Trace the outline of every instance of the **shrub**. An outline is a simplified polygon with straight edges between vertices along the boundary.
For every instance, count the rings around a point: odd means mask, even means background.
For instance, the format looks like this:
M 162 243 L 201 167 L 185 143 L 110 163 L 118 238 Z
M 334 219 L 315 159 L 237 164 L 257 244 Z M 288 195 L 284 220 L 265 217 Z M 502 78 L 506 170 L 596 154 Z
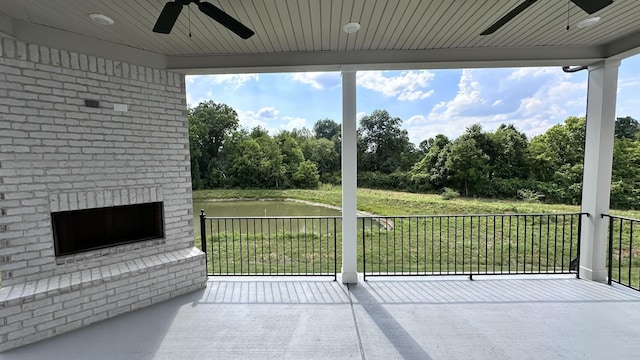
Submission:
M 520 189 L 517 191 L 517 195 L 519 199 L 525 202 L 537 202 L 541 201 L 544 197 L 544 195 L 534 190 L 528 189 Z
M 445 200 L 449 200 L 457 198 L 460 196 L 459 192 L 450 188 L 446 187 L 445 187 L 442 192 L 441 197 Z

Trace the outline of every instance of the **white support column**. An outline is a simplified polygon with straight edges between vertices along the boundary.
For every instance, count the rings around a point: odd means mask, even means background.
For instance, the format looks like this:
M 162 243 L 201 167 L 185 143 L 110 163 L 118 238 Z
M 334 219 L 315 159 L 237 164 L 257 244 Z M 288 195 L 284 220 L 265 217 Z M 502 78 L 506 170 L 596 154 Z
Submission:
M 580 243 L 580 278 L 601 282 L 605 282 L 607 275 L 606 263 L 608 219 L 604 219 L 600 216 L 609 212 L 615 117 L 616 97 L 618 76 L 619 60 L 606 60 L 589 68 L 586 122 L 586 133 L 582 201 L 581 211 L 589 214 L 588 218 L 583 218 Z
M 341 72 L 342 76 L 342 103 L 343 108 L 342 131 L 342 207 L 342 283 L 357 283 L 357 158 L 357 135 L 356 112 L 356 69 L 343 68 Z

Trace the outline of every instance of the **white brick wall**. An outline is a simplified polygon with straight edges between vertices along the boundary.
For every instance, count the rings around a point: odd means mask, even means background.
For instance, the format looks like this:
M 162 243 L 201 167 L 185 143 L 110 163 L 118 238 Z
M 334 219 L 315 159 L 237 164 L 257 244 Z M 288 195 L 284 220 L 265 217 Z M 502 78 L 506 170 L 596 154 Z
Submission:
M 0 38 L 0 274 L 2 281 L 0 292 L 0 348 L 33 341 L 166 298 L 191 288 L 203 287 L 205 279 L 202 253 L 193 249 L 191 216 L 182 216 L 192 212 L 188 136 L 184 79 L 182 75 L 152 68 Z M 50 212 L 139 203 L 163 200 L 165 212 L 166 238 L 56 258 L 54 252 Z M 76 306 L 41 289 L 33 296 L 42 297 L 42 303 L 17 294 L 39 286 L 44 280 L 51 289 L 67 289 L 68 283 L 72 284 L 69 293 L 82 295 Z M 147 269 L 151 258 L 160 254 L 172 254 L 189 251 L 189 265 L 182 264 L 185 260 L 169 262 L 158 272 L 145 270 L 142 279 L 132 264 Z M 159 287 L 159 279 L 179 270 L 187 270 L 190 275 L 184 286 L 165 284 Z M 119 268 L 123 263 L 130 267 L 116 277 L 97 270 Z M 100 101 L 100 108 L 84 107 L 84 99 Z M 114 104 L 127 104 L 128 112 L 114 111 Z M 20 303 L 20 311 L 14 313 L 16 304 L 2 303 L 3 298 Z M 85 277 L 99 274 L 101 279 L 85 283 Z M 139 281 L 148 281 L 147 287 L 131 288 Z M 89 301 L 94 301 L 99 311 L 89 307 Z

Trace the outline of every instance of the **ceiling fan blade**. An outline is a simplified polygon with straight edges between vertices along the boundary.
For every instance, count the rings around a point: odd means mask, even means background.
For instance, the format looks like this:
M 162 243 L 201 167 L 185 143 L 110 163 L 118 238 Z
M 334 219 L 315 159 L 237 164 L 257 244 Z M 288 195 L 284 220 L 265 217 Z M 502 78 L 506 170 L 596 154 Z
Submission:
M 247 39 L 254 35 L 254 31 L 253 31 L 217 7 L 209 3 L 205 2 L 197 2 L 199 9 L 204 13 L 242 38 Z
M 574 4 L 589 14 L 592 14 L 604 8 L 613 3 L 613 0 L 571 0 Z
M 525 0 L 525 1 L 512 10 L 497 21 L 488 28 L 479 35 L 488 35 L 493 33 L 511 20 L 530 6 L 538 0 Z
M 169 34 L 171 31 L 182 9 L 183 5 L 176 2 L 169 2 L 165 4 L 165 5 L 157 20 L 152 32 L 160 33 Z

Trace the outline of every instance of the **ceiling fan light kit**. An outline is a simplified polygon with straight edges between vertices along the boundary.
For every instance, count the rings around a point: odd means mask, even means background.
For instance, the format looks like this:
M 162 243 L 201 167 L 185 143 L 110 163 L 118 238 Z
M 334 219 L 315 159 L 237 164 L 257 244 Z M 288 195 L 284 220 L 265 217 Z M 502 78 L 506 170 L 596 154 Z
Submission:
M 360 24 L 356 22 L 349 22 L 343 26 L 343 31 L 349 34 L 357 32 L 360 28 Z
M 102 14 L 97 13 L 93 13 L 88 15 L 89 18 L 95 23 L 101 25 L 110 25 L 114 24 L 114 20 L 107 16 Z
M 216 6 L 210 3 L 197 0 L 175 0 L 165 4 L 153 28 L 153 32 L 167 34 L 171 33 L 176 21 L 182 10 L 183 6 L 188 5 L 191 3 L 196 3 L 200 11 L 215 21 L 219 23 L 237 35 L 244 39 L 248 39 L 255 34 L 252 30 Z
M 600 17 L 591 17 L 582 20 L 577 23 L 577 27 L 580 28 L 584 28 L 592 26 L 598 23 L 601 19 Z
M 488 35 L 493 33 L 499 29 L 521 13 L 532 5 L 538 1 L 536 0 L 526 0 L 510 11 L 481 33 L 480 35 Z M 580 8 L 588 14 L 592 14 L 605 8 L 613 3 L 613 0 L 569 0 L 574 4 Z M 594 21 L 593 20 L 589 21 L 587 26 L 594 25 L 599 19 Z M 589 19 L 595 19 L 594 17 Z M 582 20 L 587 21 L 588 19 Z

